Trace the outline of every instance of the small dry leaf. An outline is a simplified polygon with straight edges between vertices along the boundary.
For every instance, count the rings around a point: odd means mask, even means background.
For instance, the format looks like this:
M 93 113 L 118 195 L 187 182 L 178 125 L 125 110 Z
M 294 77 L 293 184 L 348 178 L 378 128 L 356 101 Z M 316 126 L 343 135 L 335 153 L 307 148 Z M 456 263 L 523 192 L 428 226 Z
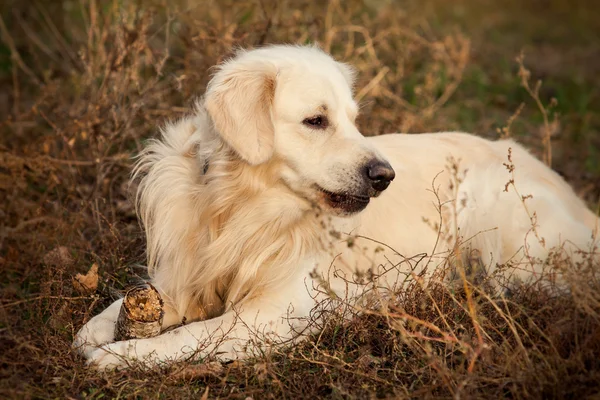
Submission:
M 73 263 L 73 259 L 70 254 L 69 249 L 63 246 L 60 246 L 50 251 L 44 256 L 43 261 L 47 266 L 60 267 L 68 266 Z
M 219 376 L 224 371 L 223 365 L 219 362 L 210 362 L 201 364 L 187 365 L 172 375 L 171 378 L 177 381 L 182 380 L 187 381 L 212 376 Z
M 84 275 L 79 273 L 73 278 L 73 285 L 77 291 L 83 294 L 88 294 L 93 292 L 97 289 L 98 283 L 98 266 L 95 262 L 90 268 L 88 272 Z

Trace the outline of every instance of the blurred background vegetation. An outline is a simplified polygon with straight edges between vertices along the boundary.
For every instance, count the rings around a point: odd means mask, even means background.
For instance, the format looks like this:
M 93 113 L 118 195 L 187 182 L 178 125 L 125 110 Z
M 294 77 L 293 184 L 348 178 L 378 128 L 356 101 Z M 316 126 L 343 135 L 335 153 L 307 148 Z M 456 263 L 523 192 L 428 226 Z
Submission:
M 390 69 L 364 99 L 367 120 L 376 111 L 378 122 L 363 129 L 367 135 L 393 131 L 466 130 L 492 138 L 523 102 L 525 107 L 513 127 L 513 133 L 535 149 L 542 115 L 521 85 L 515 60 L 522 50 L 525 55 L 525 65 L 532 73 L 532 81 L 543 80 L 540 97 L 546 106 L 555 97 L 552 113 L 559 116 L 559 124 L 552 129 L 557 171 L 580 184 L 584 195 L 599 186 L 600 166 L 600 88 L 598 71 L 600 64 L 599 12 L 594 0 L 567 1 L 563 0 L 456 0 L 391 1 L 379 0 L 319 2 L 293 1 L 113 1 L 21 1 L 7 0 L 0 7 L 4 24 L 0 49 L 0 116 L 17 118 L 24 113 L 53 85 L 62 84 L 61 91 L 78 92 L 89 82 L 76 82 L 88 74 L 96 74 L 97 81 L 107 77 L 98 63 L 110 62 L 105 53 L 128 46 L 142 30 L 149 35 L 144 48 L 137 75 L 140 79 L 160 80 L 165 103 L 185 107 L 195 94 L 201 94 L 208 78 L 207 67 L 231 53 L 232 47 L 279 43 L 317 42 L 323 44 L 338 57 L 359 64 L 363 86 L 384 67 Z M 434 46 L 444 46 L 444 40 L 468 41 L 469 53 L 466 60 L 439 60 L 449 55 Z M 459 88 L 452 87 L 451 95 L 427 112 L 419 114 L 453 82 L 459 80 Z M 68 93 L 61 96 L 88 102 L 93 93 Z M 126 24 L 125 32 L 115 31 L 117 22 Z M 151 64 L 162 62 L 159 72 Z M 93 63 L 95 70 L 85 71 Z
M 144 262 L 144 239 L 136 220 L 127 183 L 133 157 L 164 122 L 190 111 L 195 97 L 202 94 L 210 75 L 209 68 L 232 54 L 236 47 L 250 47 L 273 43 L 315 43 L 360 69 L 356 95 L 361 104 L 360 128 L 366 136 L 399 131 L 413 133 L 448 130 L 469 131 L 491 139 L 511 135 L 544 159 L 551 145 L 551 165 L 595 208 L 600 195 L 600 7 L 595 0 L 367 0 L 331 1 L 215 0 L 3 0 L 0 9 L 0 393 L 13 398 L 156 397 L 201 396 L 211 386 L 211 396 L 303 397 L 442 396 L 557 398 L 598 394 L 599 368 L 598 308 L 588 305 L 583 315 L 577 302 L 551 303 L 563 311 L 547 310 L 550 303 L 527 297 L 522 310 L 526 352 L 512 355 L 514 340 L 493 348 L 483 364 L 469 370 L 451 351 L 441 354 L 397 351 L 397 332 L 373 316 L 351 326 L 347 332 L 302 349 L 294 361 L 288 357 L 184 375 L 129 373 L 103 377 L 83 368 L 82 361 L 69 350 L 72 336 L 85 320 L 102 309 L 131 276 L 145 273 L 135 265 Z M 86 271 L 92 263 L 98 263 L 101 280 L 96 294 L 79 294 L 70 282 L 74 273 Z M 515 327 L 490 317 L 498 333 Z M 427 303 L 429 294 L 420 293 L 406 304 Z M 357 343 L 371 342 L 365 362 L 363 347 L 342 347 Z M 469 333 L 462 316 L 452 327 Z M 515 59 L 524 53 L 524 72 Z M 523 87 L 525 77 L 535 96 Z M 337 354 L 337 362 L 323 353 Z M 543 82 L 535 97 L 538 79 Z

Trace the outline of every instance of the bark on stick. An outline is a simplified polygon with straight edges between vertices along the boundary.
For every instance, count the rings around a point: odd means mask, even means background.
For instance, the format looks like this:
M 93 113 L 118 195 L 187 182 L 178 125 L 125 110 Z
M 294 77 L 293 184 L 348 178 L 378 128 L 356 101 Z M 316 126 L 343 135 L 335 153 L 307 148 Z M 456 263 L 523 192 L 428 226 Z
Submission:
M 163 308 L 163 301 L 158 291 L 150 283 L 143 283 L 128 290 L 123 301 L 115 327 L 115 340 L 119 341 L 123 340 L 154 337 L 159 334 L 161 330 L 164 313 Z

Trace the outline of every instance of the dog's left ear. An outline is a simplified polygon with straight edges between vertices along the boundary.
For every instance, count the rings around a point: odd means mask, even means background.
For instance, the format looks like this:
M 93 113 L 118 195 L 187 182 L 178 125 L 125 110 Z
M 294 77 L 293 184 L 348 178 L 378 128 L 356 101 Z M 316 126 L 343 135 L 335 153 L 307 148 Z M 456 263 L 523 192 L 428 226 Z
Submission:
M 254 166 L 265 162 L 271 158 L 274 148 L 274 128 L 271 115 L 272 106 L 275 90 L 277 72 L 275 66 L 267 62 L 259 60 L 244 60 L 244 54 L 240 58 L 235 58 L 221 66 L 218 71 L 209 83 L 205 97 L 205 106 L 216 128 L 223 140 L 237 152 L 241 158 Z
M 340 62 L 336 62 L 336 64 L 338 68 L 344 77 L 348 84 L 351 89 L 353 89 L 356 80 L 357 72 L 351 65 L 344 63 Z

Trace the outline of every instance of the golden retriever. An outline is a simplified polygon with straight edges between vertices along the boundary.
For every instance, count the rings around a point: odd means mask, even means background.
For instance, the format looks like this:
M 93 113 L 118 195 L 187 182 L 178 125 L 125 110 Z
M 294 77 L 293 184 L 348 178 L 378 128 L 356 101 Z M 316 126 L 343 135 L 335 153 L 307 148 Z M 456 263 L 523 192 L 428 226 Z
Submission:
M 165 302 L 164 332 L 153 338 L 114 342 L 114 326 L 122 301 L 117 301 L 79 330 L 74 345 L 91 363 L 102 369 L 125 366 L 133 359 L 150 366 L 169 361 L 216 354 L 222 359 L 239 358 L 251 353 L 250 339 L 260 336 L 262 345 L 295 338 L 307 327 L 312 308 L 331 293 L 350 298 L 360 296 L 362 278 L 375 279 L 379 287 L 395 287 L 401 275 L 435 266 L 460 246 L 477 251 L 485 271 L 493 277 L 497 266 L 511 264 L 509 279 L 528 280 L 539 276 L 551 249 L 558 246 L 568 255 L 578 258 L 579 250 L 592 251 L 598 219 L 557 174 L 511 140 L 490 141 L 464 133 L 394 134 L 365 138 L 354 124 L 359 109 L 353 98 L 354 70 L 315 47 L 280 45 L 238 52 L 236 56 L 219 66 L 194 114 L 164 127 L 161 138 L 150 143 L 139 159 L 133 177 L 140 180 L 137 198 L 139 214 L 146 231 L 149 276 Z

